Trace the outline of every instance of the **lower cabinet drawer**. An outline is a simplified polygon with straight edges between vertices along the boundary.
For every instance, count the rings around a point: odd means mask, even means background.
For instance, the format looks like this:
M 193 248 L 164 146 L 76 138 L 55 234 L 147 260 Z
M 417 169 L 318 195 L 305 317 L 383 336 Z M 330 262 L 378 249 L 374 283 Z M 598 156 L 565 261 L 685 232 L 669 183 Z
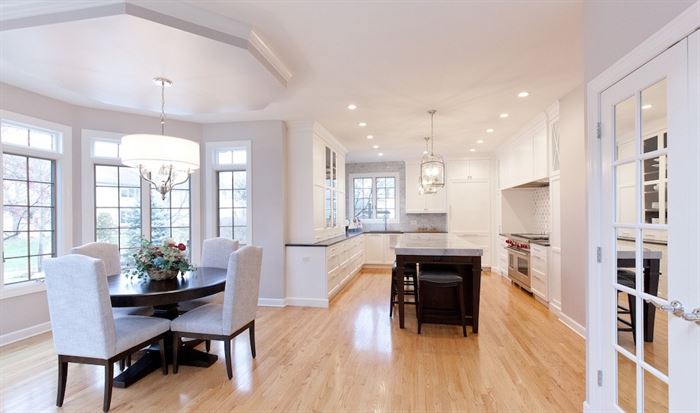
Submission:
M 531 289 L 534 291 L 532 292 L 544 297 L 546 296 L 547 284 L 546 276 L 545 274 L 535 270 L 531 270 Z

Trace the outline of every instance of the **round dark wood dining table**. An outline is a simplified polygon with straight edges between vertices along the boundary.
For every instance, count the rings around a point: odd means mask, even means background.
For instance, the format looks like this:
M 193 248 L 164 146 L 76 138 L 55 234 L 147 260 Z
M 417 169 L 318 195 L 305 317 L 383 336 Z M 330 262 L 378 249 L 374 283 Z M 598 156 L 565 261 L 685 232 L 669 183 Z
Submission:
M 180 275 L 176 278 L 168 280 L 151 280 L 147 276 L 139 277 L 131 276 L 127 273 L 108 277 L 108 284 L 111 302 L 113 307 L 153 307 L 154 311 L 152 316 L 173 319 L 183 312 L 178 307 L 178 303 L 208 296 L 224 291 L 226 279 L 226 269 L 207 267 L 199 267 L 194 270 Z M 152 345 L 139 360 L 125 370 L 114 379 L 114 386 L 124 388 L 134 383 L 155 370 L 159 370 L 161 365 L 158 345 Z M 208 367 L 217 361 L 218 356 L 193 349 L 200 341 L 186 342 L 180 350 L 178 359 L 180 364 L 201 367 Z M 172 340 L 166 338 L 166 354 L 168 358 L 168 362 L 172 362 Z

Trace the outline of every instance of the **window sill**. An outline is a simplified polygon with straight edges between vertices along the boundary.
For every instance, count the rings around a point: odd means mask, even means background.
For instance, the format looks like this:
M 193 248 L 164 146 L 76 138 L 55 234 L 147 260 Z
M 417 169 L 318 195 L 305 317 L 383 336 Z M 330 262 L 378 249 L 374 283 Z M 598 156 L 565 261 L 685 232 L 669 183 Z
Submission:
M 0 289 L 0 300 L 2 300 L 25 295 L 46 291 L 46 284 L 42 281 L 30 281 L 13 285 L 2 286 L 4 287 Z
M 360 222 L 363 224 L 367 223 L 368 224 L 384 224 L 384 220 L 382 219 L 360 219 Z M 398 224 L 401 222 L 397 219 L 393 219 L 395 220 L 387 220 L 386 223 L 389 224 Z

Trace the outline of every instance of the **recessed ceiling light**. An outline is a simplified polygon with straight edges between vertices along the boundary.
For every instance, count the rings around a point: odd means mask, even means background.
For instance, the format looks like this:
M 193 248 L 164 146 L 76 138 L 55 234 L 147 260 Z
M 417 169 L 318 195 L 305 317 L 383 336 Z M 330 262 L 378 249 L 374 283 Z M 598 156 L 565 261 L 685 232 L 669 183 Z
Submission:
M 379 145 L 373 145 L 373 149 L 378 149 L 379 147 Z
M 509 116 L 509 114 L 507 113 L 502 113 L 498 116 L 501 118 L 508 118 Z
M 471 152 L 475 152 L 475 149 L 474 148 L 470 148 L 469 151 Z
M 520 91 L 522 92 L 519 92 L 517 96 L 521 98 L 523 98 L 529 96 L 529 92 L 525 91 Z
M 378 155 L 378 156 L 382 157 L 380 156 L 383 156 L 383 153 L 379 152 Z
M 424 156 L 426 154 L 428 154 L 428 152 L 429 151 L 425 150 L 423 152 Z
M 365 137 L 369 140 L 371 140 L 375 137 L 372 135 L 368 135 Z
M 351 110 L 355 110 L 357 109 L 357 105 L 353 104 L 349 104 L 348 106 L 347 104 L 347 109 Z
M 644 104 L 646 105 L 642 105 L 641 108 L 641 109 L 645 110 L 650 109 L 654 106 L 651 104 Z
M 367 125 L 367 123 L 365 122 L 359 122 L 358 125 L 360 127 L 366 127 Z
M 482 144 L 485 142 L 482 140 L 477 140 L 476 143 L 478 144 Z
M 486 130 L 486 133 L 494 133 L 494 129 L 492 128 L 490 128 Z

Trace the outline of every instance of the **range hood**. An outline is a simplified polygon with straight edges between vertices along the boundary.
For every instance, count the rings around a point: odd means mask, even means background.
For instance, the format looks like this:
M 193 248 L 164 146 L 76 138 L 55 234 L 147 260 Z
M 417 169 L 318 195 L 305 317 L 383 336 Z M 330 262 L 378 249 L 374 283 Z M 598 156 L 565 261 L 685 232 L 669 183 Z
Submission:
M 533 181 L 518 185 L 513 187 L 514 188 L 533 188 L 548 187 L 549 185 L 549 180 L 547 179 L 540 179 L 542 180 Z

